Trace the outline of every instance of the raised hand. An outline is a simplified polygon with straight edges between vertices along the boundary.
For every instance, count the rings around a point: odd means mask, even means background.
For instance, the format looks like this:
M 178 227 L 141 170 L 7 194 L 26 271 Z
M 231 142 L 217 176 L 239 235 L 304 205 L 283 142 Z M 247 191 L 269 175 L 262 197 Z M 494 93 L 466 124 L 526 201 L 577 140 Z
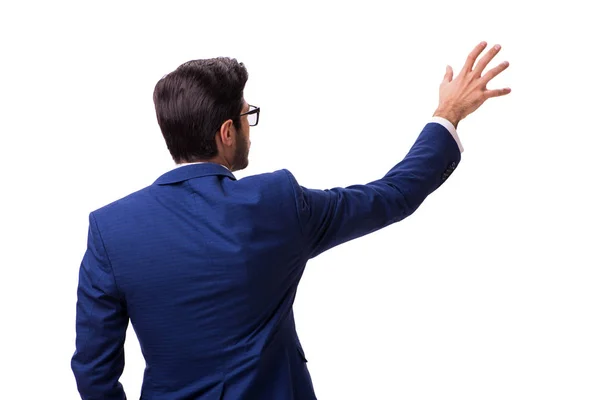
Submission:
M 486 85 L 495 77 L 509 66 L 508 61 L 503 62 L 482 76 L 483 71 L 489 63 L 500 51 L 501 45 L 495 45 L 475 64 L 477 59 L 488 44 L 482 41 L 470 53 L 463 68 L 454 80 L 452 67 L 447 66 L 445 75 L 439 90 L 439 106 L 433 115 L 447 119 L 456 127 L 459 121 L 479 108 L 487 99 L 506 95 L 511 92 L 511 88 L 489 90 Z

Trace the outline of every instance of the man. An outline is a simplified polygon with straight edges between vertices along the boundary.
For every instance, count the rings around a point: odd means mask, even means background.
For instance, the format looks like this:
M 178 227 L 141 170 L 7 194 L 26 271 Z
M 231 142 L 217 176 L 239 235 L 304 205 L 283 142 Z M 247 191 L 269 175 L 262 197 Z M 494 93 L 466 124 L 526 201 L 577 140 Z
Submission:
M 76 322 L 77 336 L 72 365 L 82 399 L 126 399 L 119 379 L 124 367 L 124 341 L 129 319 L 136 331 L 146 363 L 141 399 L 256 399 L 261 400 L 316 399 L 304 354 L 296 333 L 292 308 L 297 287 L 308 260 L 333 247 L 405 219 L 452 174 L 460 161 L 462 149 L 455 127 L 489 98 L 508 94 L 510 89 L 488 90 L 485 85 L 509 65 L 505 62 L 483 74 L 484 69 L 501 48 L 495 45 L 475 64 L 487 45 L 483 42 L 470 53 L 464 66 L 455 79 L 449 66 L 441 84 L 439 106 L 405 158 L 381 179 L 367 184 L 329 190 L 310 190 L 299 185 L 290 171 L 282 170 L 236 180 L 232 172 L 247 167 L 250 144 L 249 127 L 258 124 L 260 109 L 245 103 L 243 92 L 248 76 L 244 65 L 231 58 L 189 61 L 159 81 L 153 93 L 158 122 L 172 157 L 179 166 L 159 177 L 152 185 L 91 213 L 87 249 L 80 268 Z

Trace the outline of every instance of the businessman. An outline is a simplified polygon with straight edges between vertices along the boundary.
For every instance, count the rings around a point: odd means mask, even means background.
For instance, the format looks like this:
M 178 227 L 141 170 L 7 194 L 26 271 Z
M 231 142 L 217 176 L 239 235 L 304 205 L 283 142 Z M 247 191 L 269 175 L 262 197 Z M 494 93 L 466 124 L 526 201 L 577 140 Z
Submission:
M 189 61 L 164 77 L 155 86 L 154 99 L 158 123 L 176 166 L 149 186 L 90 213 L 87 249 L 80 266 L 76 315 L 76 348 L 71 364 L 82 399 L 125 400 L 125 392 L 119 380 L 124 368 L 124 341 L 129 320 L 137 335 L 146 363 L 141 398 L 156 400 L 212 399 L 219 400 L 300 400 L 316 398 L 294 322 L 293 301 L 307 261 L 332 247 L 385 227 L 411 215 L 428 196 L 445 182 L 460 162 L 462 147 L 456 132 L 457 124 L 490 98 L 508 94 L 510 89 L 488 90 L 487 83 L 508 67 L 507 61 L 483 72 L 501 47 L 479 43 L 469 55 L 461 71 L 455 76 L 448 66 L 439 90 L 439 105 L 405 157 L 379 180 L 366 184 L 328 190 L 305 189 L 287 169 L 238 179 L 232 173 L 247 167 L 251 127 L 259 123 L 260 108 L 248 104 L 242 94 L 248 77 L 245 66 L 234 59 L 224 58 Z

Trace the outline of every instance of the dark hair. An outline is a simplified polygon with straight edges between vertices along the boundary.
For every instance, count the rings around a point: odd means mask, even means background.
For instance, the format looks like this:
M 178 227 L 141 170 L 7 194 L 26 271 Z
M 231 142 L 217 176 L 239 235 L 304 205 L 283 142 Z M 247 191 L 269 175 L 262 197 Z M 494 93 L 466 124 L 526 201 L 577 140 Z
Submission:
M 175 162 L 190 162 L 210 159 L 218 154 L 215 136 L 223 122 L 231 118 L 237 130 L 241 127 L 238 116 L 241 112 L 244 104 L 243 93 L 248 77 L 246 67 L 235 59 L 220 57 L 211 59 L 193 60 L 180 65 L 176 70 L 163 77 L 156 85 L 153 96 L 158 123 L 169 150 Z

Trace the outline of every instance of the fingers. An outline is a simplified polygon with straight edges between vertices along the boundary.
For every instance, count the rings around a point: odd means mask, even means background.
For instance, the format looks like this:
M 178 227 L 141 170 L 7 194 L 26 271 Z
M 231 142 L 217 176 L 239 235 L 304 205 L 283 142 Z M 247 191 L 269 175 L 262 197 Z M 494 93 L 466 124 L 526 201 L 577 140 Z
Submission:
M 471 51 L 471 52 L 467 58 L 466 62 L 461 72 L 462 73 L 470 72 L 472 69 L 475 62 L 477 58 L 485 48 L 488 44 L 484 41 L 480 43 Z
M 453 71 L 451 67 L 450 65 L 446 66 L 446 72 L 442 83 L 448 83 L 452 81 L 453 77 Z
M 510 93 L 511 92 L 511 88 L 502 88 L 504 89 L 488 90 L 484 93 L 484 97 L 487 99 L 494 97 L 498 97 L 506 95 Z
M 509 64 L 508 60 L 503 62 L 494 68 L 488 71 L 482 78 L 482 84 L 486 85 L 486 84 L 503 71 L 508 68 Z
M 501 48 L 502 47 L 498 44 L 497 44 L 489 50 L 479 61 L 473 71 L 474 75 L 478 77 L 483 73 L 483 71 L 492 59 L 497 55 Z

